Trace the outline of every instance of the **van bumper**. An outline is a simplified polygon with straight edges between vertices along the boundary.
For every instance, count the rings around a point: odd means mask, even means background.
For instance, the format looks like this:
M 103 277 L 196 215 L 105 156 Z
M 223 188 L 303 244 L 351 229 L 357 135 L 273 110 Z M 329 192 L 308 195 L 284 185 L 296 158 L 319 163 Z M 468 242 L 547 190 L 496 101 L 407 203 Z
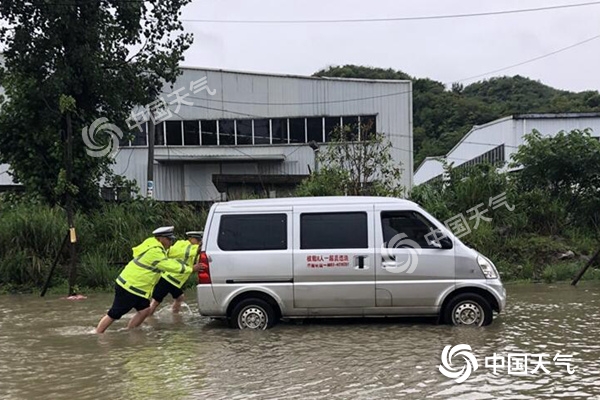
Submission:
M 212 285 L 208 284 L 200 284 L 196 286 L 196 292 L 198 305 L 199 309 L 199 313 L 204 316 L 215 317 L 220 317 L 225 316 L 225 312 L 221 309 L 217 303 L 212 289 Z
M 488 279 L 486 283 L 488 290 L 493 294 L 497 301 L 499 308 L 498 312 L 502 312 L 505 310 L 507 297 L 506 294 L 506 290 L 502 283 L 499 279 Z

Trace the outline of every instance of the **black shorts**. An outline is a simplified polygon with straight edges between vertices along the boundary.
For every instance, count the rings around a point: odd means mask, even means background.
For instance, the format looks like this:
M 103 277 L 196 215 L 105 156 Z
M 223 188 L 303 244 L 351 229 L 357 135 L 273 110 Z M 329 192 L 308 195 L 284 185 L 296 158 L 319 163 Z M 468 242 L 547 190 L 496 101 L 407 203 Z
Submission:
M 144 310 L 150 306 L 150 301 L 147 299 L 129 292 L 116 283 L 115 296 L 111 309 L 107 313 L 110 318 L 117 320 L 134 308 L 138 311 Z
M 159 281 L 156 285 L 153 291 L 152 298 L 160 304 L 166 296 L 170 293 L 174 299 L 179 297 L 184 293 L 181 289 L 175 286 L 163 278 L 161 277 Z

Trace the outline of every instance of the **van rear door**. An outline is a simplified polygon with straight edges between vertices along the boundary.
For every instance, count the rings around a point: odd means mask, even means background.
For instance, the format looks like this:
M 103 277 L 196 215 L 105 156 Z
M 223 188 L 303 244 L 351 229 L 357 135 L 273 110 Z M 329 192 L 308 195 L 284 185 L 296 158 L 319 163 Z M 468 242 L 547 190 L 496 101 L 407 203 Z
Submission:
M 258 284 L 262 285 L 287 283 L 291 285 L 293 275 L 292 266 L 291 237 L 291 208 L 271 207 L 268 211 L 258 210 L 240 210 L 239 212 L 215 213 L 211 225 L 211 231 L 206 244 L 206 251 L 210 259 L 210 266 L 212 286 L 216 301 L 220 304 L 238 288 L 250 284 Z
M 357 206 L 331 205 L 333 206 L 308 206 L 294 207 L 293 217 L 294 267 L 294 308 L 354 308 L 375 306 L 375 259 L 373 229 L 373 205 Z

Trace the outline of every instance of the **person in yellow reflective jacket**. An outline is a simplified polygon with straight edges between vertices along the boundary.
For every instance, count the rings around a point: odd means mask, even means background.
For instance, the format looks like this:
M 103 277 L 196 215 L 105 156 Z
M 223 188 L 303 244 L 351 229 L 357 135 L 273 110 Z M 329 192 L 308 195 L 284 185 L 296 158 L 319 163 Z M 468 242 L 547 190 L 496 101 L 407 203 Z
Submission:
M 190 268 L 189 272 L 178 273 L 174 273 L 166 271 L 161 274 L 161 277 L 154 289 L 150 306 L 150 315 L 152 315 L 163 300 L 170 293 L 174 300 L 172 307 L 172 313 L 179 313 L 182 304 L 184 300 L 184 293 L 181 289 L 191 274 L 193 266 L 197 264 L 199 251 L 203 233 L 202 231 L 191 231 L 186 233 L 188 240 L 180 240 L 174 243 L 168 250 L 168 257 L 172 258 L 184 263 Z
M 115 321 L 119 319 L 133 308 L 137 311 L 128 324 L 127 329 L 135 328 L 140 325 L 150 313 L 150 298 L 154 288 L 160 277 L 162 272 L 179 273 L 191 273 L 200 267 L 190 267 L 174 259 L 167 257 L 167 251 L 176 239 L 173 233 L 174 228 L 171 226 L 159 228 L 152 232 L 154 236 L 147 239 L 139 245 L 133 248 L 133 258 L 120 273 L 116 280 L 114 301 L 111 308 L 98 324 L 95 332 L 102 333 Z

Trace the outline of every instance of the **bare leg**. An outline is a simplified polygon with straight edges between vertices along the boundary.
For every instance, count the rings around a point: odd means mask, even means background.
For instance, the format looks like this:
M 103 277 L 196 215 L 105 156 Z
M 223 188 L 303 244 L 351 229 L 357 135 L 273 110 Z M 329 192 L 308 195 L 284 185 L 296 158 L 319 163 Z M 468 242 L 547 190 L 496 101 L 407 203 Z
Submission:
M 181 306 L 184 300 L 185 295 L 183 294 L 176 298 L 172 306 L 172 312 L 175 314 L 179 313 L 181 308 Z
M 105 332 L 108 327 L 114 322 L 114 319 L 110 317 L 106 314 L 99 322 L 97 327 L 96 329 L 96 333 L 100 334 Z
M 152 316 L 155 312 L 157 308 L 160 304 L 159 302 L 152 298 L 150 306 L 149 316 Z
M 150 307 L 147 308 L 136 312 L 136 313 L 129 322 L 127 328 L 130 329 L 135 328 L 142 324 L 145 319 L 149 316 L 150 308 Z

